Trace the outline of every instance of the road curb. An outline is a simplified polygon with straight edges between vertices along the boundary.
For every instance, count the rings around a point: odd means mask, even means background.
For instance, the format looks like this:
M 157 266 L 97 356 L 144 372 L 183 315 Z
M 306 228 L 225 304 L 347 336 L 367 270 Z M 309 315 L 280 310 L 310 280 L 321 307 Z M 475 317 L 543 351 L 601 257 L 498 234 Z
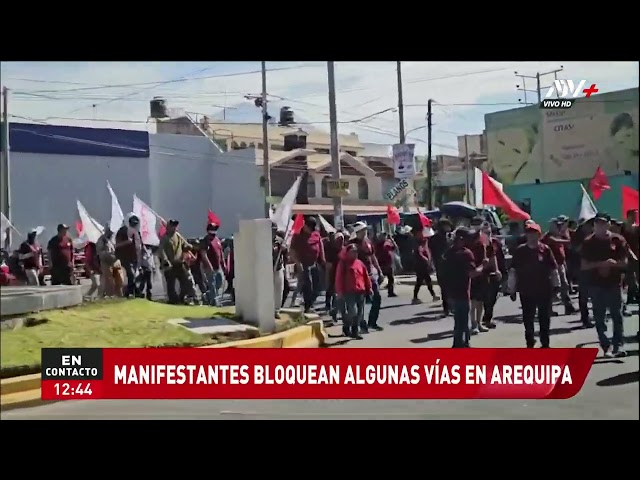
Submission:
M 307 324 L 282 332 L 258 338 L 228 342 L 223 344 L 198 347 L 207 349 L 214 348 L 317 348 L 325 344 L 327 337 L 322 320 L 311 320 Z M 45 401 L 41 399 L 41 374 L 35 374 L 1 380 L 1 400 L 0 409 L 4 411 L 21 408 L 27 408 L 53 403 L 57 401 Z

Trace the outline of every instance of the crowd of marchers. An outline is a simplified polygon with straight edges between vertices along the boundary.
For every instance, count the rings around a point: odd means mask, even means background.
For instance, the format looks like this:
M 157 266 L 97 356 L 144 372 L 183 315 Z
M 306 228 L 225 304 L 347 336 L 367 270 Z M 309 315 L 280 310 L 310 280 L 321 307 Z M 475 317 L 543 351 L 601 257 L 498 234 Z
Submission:
M 576 312 L 569 295 L 577 291 L 581 320 L 584 328 L 596 328 L 599 343 L 605 355 L 625 356 L 623 316 L 627 315 L 627 304 L 638 303 L 638 273 L 639 227 L 636 222 L 637 210 L 629 210 L 626 221 L 616 220 L 605 214 L 598 214 L 593 218 L 574 221 L 565 216 L 551 219 L 547 230 L 532 221 L 511 224 L 508 236 L 498 236 L 482 217 L 473 218 L 468 226 L 456 226 L 447 218 L 440 219 L 432 228 L 413 231 L 407 226 L 398 230 L 412 235 L 411 252 L 416 279 L 412 303 L 421 303 L 418 292 L 425 284 L 434 302 L 442 300 L 442 315 L 453 317 L 453 348 L 470 347 L 472 336 L 488 332 L 497 327 L 493 317 L 496 302 L 502 291 L 521 303 L 525 342 L 529 349 L 537 344 L 534 326 L 537 317 L 539 328 L 538 336 L 541 348 L 550 348 L 550 320 L 559 313 L 553 310 L 553 303 L 559 297 L 567 315 Z M 311 216 L 287 248 L 285 232 L 274 230 L 273 260 L 274 264 L 276 306 L 284 306 L 291 289 L 284 270 L 288 262 L 295 264 L 296 287 L 293 292 L 292 305 L 299 293 L 303 296 L 304 312 L 311 312 L 321 291 L 325 291 L 325 309 L 335 322 L 341 319 L 343 335 L 357 339 L 373 330 L 382 330 L 378 323 L 382 298 L 380 285 L 386 277 L 388 297 L 396 297 L 394 277 L 400 258 L 407 258 L 392 235 L 381 233 L 374 237 L 365 223 L 359 222 L 344 230 L 323 234 Z M 432 283 L 434 272 L 440 289 L 440 296 L 436 295 Z M 613 334 L 611 338 L 607 335 L 607 312 L 611 320 Z M 622 294 L 626 288 L 626 303 Z
M 570 294 L 578 292 L 578 307 L 584 328 L 596 328 L 599 344 L 606 355 L 624 356 L 624 318 L 627 304 L 638 303 L 639 226 L 636 222 L 637 210 L 630 210 L 625 221 L 619 221 L 601 213 L 587 220 L 573 221 L 564 215 L 550 220 L 547 230 L 532 221 L 511 224 L 508 235 L 499 237 L 482 217 L 473 218 L 467 226 L 459 226 L 444 217 L 428 228 L 414 230 L 406 226 L 397 229 L 395 236 L 383 232 L 375 235 L 366 223 L 358 222 L 343 230 L 323 232 L 314 217 L 307 217 L 301 229 L 292 236 L 274 227 L 272 251 L 276 316 L 291 294 L 291 305 L 295 305 L 299 295 L 305 312 L 312 313 L 320 293 L 325 292 L 324 309 L 334 322 L 341 321 L 343 335 L 357 339 L 370 332 L 383 330 L 378 321 L 382 302 L 381 285 L 386 278 L 388 297 L 395 297 L 395 275 L 407 258 L 416 276 L 412 304 L 420 304 L 420 287 L 426 286 L 433 302 L 441 301 L 443 315 L 453 317 L 453 348 L 470 347 L 472 337 L 495 330 L 494 307 L 502 291 L 521 303 L 526 347 L 536 346 L 535 321 L 537 317 L 540 347 L 550 348 L 550 322 L 558 313 L 551 308 L 557 297 L 563 303 L 565 315 L 575 313 Z M 108 225 L 98 240 L 84 246 L 84 264 L 92 283 L 87 298 L 119 297 L 152 299 L 152 282 L 159 269 L 169 303 L 220 305 L 225 292 L 235 299 L 233 255 L 233 241 L 218 238 L 218 224 L 209 222 L 202 238 L 187 239 L 178 231 L 178 220 L 169 220 L 158 246 L 143 245 L 139 217 L 128 214 L 121 229 L 113 233 Z M 34 228 L 14 253 L 4 255 L 0 271 L 1 284 L 44 285 L 44 256 Z M 59 224 L 55 235 L 45 245 L 51 285 L 76 285 L 74 269 L 74 244 L 67 225 Z M 607 335 L 607 312 L 611 320 L 613 337 Z M 436 295 L 432 281 L 435 273 L 441 296 Z

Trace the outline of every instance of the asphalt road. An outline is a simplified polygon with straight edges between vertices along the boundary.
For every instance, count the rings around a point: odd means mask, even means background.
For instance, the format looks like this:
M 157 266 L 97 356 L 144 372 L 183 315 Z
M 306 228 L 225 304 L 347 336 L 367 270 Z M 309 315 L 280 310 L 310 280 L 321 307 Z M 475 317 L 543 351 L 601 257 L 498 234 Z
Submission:
M 634 315 L 625 319 L 628 357 L 623 359 L 597 359 L 581 392 L 570 400 L 512 401 L 483 400 L 477 401 L 344 401 L 339 400 L 323 401 L 70 401 L 2 413 L 1 419 L 270 419 L 555 419 L 639 419 L 639 373 L 638 344 L 635 337 L 639 325 L 637 310 Z M 380 323 L 386 330 L 367 335 L 362 341 L 345 341 L 339 334 L 340 327 L 328 328 L 332 348 L 398 347 L 409 348 L 451 347 L 452 318 L 441 319 L 434 304 L 410 305 L 411 286 L 400 286 L 398 298 L 389 299 L 384 295 Z M 474 337 L 471 345 L 477 347 L 524 347 L 523 327 L 519 321 L 519 304 L 501 297 L 496 310 L 497 329 Z M 597 346 L 595 330 L 581 330 L 578 315 L 554 317 L 552 321 L 552 347 L 584 347 Z M 429 294 L 425 291 L 421 297 L 426 300 Z

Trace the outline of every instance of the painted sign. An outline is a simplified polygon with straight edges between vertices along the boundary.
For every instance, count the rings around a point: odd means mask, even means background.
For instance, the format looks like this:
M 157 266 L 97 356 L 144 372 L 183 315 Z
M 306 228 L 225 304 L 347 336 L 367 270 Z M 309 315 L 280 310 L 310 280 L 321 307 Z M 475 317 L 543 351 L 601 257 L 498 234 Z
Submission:
M 393 155 L 394 174 L 397 179 L 409 178 L 416 175 L 415 152 L 415 144 L 396 144 L 392 146 Z
M 405 179 L 401 179 L 390 191 L 385 194 L 385 198 L 389 201 L 393 201 L 397 197 L 405 190 L 409 187 L 409 182 Z

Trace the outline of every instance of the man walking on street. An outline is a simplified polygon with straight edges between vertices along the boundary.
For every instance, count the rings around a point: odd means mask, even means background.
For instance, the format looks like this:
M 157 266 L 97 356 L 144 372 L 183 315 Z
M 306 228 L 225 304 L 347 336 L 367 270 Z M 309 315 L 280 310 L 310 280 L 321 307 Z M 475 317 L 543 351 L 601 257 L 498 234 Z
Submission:
M 443 269 L 443 259 L 446 252 L 451 245 L 452 235 L 452 225 L 449 220 L 444 218 L 439 220 L 436 226 L 436 232 L 429 240 L 429 244 L 436 273 L 437 280 L 439 285 L 442 299 L 443 315 L 445 317 L 449 315 L 450 309 L 448 303 L 448 294 L 446 290 L 445 273 Z
M 447 274 L 443 277 L 449 297 L 448 304 L 453 313 L 454 323 L 453 348 L 468 348 L 470 344 L 470 338 L 471 334 L 469 325 L 470 315 L 470 303 L 471 299 L 470 292 L 472 278 L 482 275 L 484 264 L 476 265 L 473 253 L 468 247 L 471 237 L 471 231 L 464 227 L 460 227 L 454 233 L 453 244 L 443 257 L 443 272 Z
M 127 285 L 123 294 L 127 298 L 136 296 L 136 279 L 138 275 L 138 270 L 140 266 L 143 245 L 141 236 L 139 231 L 140 219 L 134 214 L 130 212 L 125 220 L 125 224 L 117 231 L 115 238 L 115 253 L 123 268 L 127 277 Z
M 115 254 L 115 245 L 113 242 L 113 233 L 108 225 L 104 229 L 103 235 L 101 235 L 96 243 L 96 250 L 99 260 L 101 271 L 101 278 L 102 292 L 105 296 L 110 297 L 114 296 L 121 297 L 123 294 L 123 281 L 121 265 Z
M 550 310 L 549 306 L 553 293 L 553 289 L 559 285 L 556 261 L 549 247 L 540 241 L 542 233 L 540 226 L 534 223 L 530 223 L 525 227 L 526 243 L 517 247 L 513 256 L 511 269 L 509 273 L 509 290 L 512 300 L 515 300 L 516 292 L 520 295 L 523 322 L 525 330 L 525 339 L 527 348 L 533 348 L 535 344 L 535 319 L 537 311 L 540 332 L 539 336 L 542 348 L 550 348 Z
M 210 306 L 219 306 L 223 291 L 221 291 L 227 269 L 222 244 L 217 235 L 218 225 L 214 223 L 207 224 L 207 233 L 201 244 L 201 252 L 200 256 L 206 278 L 207 289 L 206 296 Z
M 489 256 L 492 260 L 488 268 L 489 282 L 487 294 L 484 304 L 484 310 L 482 324 L 488 328 L 493 329 L 497 326 L 493 318 L 494 308 L 498 298 L 501 288 L 503 275 L 506 274 L 506 263 L 501 241 L 497 238 L 493 236 L 491 227 L 486 221 L 483 227 L 483 232 L 489 240 L 489 247 L 493 253 Z
M 291 251 L 296 261 L 299 265 L 301 272 L 299 279 L 302 283 L 301 287 L 304 299 L 304 312 L 309 313 L 313 311 L 313 306 L 319 293 L 319 288 L 320 279 L 319 266 L 325 266 L 325 258 L 323 245 L 321 237 L 316 228 L 317 223 L 315 217 L 307 217 L 305 221 L 302 231 L 292 239 Z
M 557 265 L 560 284 L 560 294 L 562 302 L 565 308 L 565 315 L 572 315 L 575 311 L 569 295 L 570 291 L 570 286 L 567 279 L 566 250 L 570 245 L 570 239 L 567 228 L 567 225 L 562 216 L 560 219 L 550 219 L 549 230 L 542 238 L 541 241 L 549 246 L 552 252 Z M 558 315 L 554 312 L 550 303 L 551 316 Z
M 624 327 L 622 313 L 622 294 L 621 287 L 622 275 L 627 266 L 627 245 L 623 237 L 609 231 L 609 220 L 606 214 L 597 213 L 594 222 L 594 233 L 585 239 L 582 248 L 582 269 L 588 273 L 587 280 L 593 307 L 593 316 L 600 345 L 606 357 L 612 354 L 617 357 L 625 357 L 626 353 L 623 347 L 624 343 Z M 613 325 L 613 337 L 611 341 L 607 336 L 606 315 L 608 309 Z
M 36 239 L 37 237 L 37 229 L 33 228 L 28 232 L 26 241 L 21 244 L 19 250 L 19 259 L 22 261 L 24 270 L 28 285 L 35 286 L 40 286 L 39 276 L 42 269 L 42 250 Z

